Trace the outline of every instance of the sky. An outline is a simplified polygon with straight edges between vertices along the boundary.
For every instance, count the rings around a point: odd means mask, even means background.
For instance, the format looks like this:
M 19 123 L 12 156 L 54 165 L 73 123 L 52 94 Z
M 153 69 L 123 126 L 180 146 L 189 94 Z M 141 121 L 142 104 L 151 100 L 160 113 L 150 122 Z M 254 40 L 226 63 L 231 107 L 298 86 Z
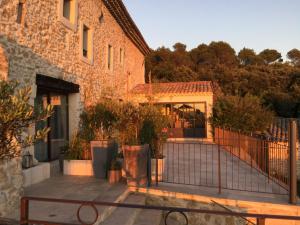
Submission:
M 171 48 L 177 42 L 181 42 L 187 45 L 188 49 L 194 48 L 203 43 L 209 44 L 212 41 L 224 41 L 229 43 L 237 52 L 244 47 L 253 49 L 258 53 L 266 48 L 275 49 L 282 53 L 284 58 L 289 50 L 296 48 L 300 49 L 300 0 L 123 0 L 129 12 L 142 33 L 149 46 L 154 49 L 163 46 Z

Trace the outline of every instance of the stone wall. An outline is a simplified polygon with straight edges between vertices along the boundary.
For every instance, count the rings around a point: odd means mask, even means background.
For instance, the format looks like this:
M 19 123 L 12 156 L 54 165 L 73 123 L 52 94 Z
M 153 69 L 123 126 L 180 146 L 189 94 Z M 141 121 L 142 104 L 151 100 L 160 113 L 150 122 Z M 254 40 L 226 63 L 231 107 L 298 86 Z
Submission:
M 62 79 L 76 83 L 80 85 L 82 102 L 89 103 L 93 103 L 97 101 L 103 92 L 110 92 L 118 98 L 125 98 L 127 90 L 139 83 L 144 83 L 144 57 L 137 47 L 132 43 L 104 5 L 100 0 L 78 0 L 78 19 L 76 29 L 71 29 L 62 22 L 59 16 L 59 0 L 29 0 L 25 1 L 25 7 L 26 11 L 24 24 L 16 24 L 18 0 L 2 0 L 0 6 L 0 44 L 6 52 L 9 60 L 9 78 L 16 78 L 34 85 L 36 73 Z M 86 23 L 93 32 L 93 63 L 91 64 L 82 59 L 80 51 L 80 23 Z M 112 46 L 114 50 L 113 58 L 113 71 L 107 70 L 107 52 L 108 45 Z M 120 48 L 123 48 L 125 52 L 124 64 L 120 64 Z M 99 22 L 99 16 L 103 13 L 103 21 Z
M 19 208 L 20 200 L 20 196 L 22 195 L 23 191 L 23 178 L 22 171 L 21 160 L 19 157 L 18 159 L 14 159 L 9 161 L 1 161 L 0 159 L 0 217 L 4 217 L 15 211 L 15 210 Z
M 226 210 L 213 203 L 210 204 L 208 203 L 193 201 L 189 201 L 181 199 L 155 196 L 149 195 L 146 199 L 146 205 L 155 206 L 173 207 L 184 208 L 191 208 L 207 210 L 224 211 Z M 210 214 L 190 213 L 186 213 L 190 225 L 246 225 L 247 223 L 246 221 L 240 218 L 234 217 L 214 215 Z M 169 216 L 167 220 L 168 224 L 185 224 L 185 220 L 183 216 L 178 213 L 174 213 Z M 231 210 L 235 212 L 246 212 L 243 210 L 238 208 L 232 207 L 227 207 Z M 164 212 L 165 215 L 168 212 Z

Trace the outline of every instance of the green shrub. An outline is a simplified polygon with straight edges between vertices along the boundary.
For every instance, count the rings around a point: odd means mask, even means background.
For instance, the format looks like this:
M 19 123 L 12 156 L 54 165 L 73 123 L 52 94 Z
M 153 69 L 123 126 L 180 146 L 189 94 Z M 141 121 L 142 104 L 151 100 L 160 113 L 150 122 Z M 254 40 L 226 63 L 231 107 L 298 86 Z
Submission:
M 74 134 L 76 135 L 73 135 L 71 140 L 67 145 L 62 148 L 62 152 L 64 153 L 64 158 L 67 160 L 82 160 L 83 158 L 84 145 L 82 144 L 84 143 L 82 139 L 80 138 L 78 134 Z
M 269 126 L 273 120 L 274 116 L 272 112 L 262 106 L 259 98 L 251 95 L 246 95 L 245 97 L 235 96 L 222 96 L 218 98 L 214 105 L 213 110 L 213 114 L 210 120 L 215 127 L 221 127 L 230 128 L 234 130 L 238 130 L 244 132 L 264 132 Z
M 44 121 L 53 114 L 51 105 L 47 105 L 46 108 L 36 108 L 29 103 L 31 95 L 31 87 L 20 87 L 18 81 L 8 81 L 0 80 L 0 160 L 5 159 L 10 159 L 21 156 L 23 148 L 33 145 L 37 141 L 46 137 L 50 129 L 46 128 L 36 131 L 36 134 L 31 135 L 29 132 L 29 127 L 40 121 Z

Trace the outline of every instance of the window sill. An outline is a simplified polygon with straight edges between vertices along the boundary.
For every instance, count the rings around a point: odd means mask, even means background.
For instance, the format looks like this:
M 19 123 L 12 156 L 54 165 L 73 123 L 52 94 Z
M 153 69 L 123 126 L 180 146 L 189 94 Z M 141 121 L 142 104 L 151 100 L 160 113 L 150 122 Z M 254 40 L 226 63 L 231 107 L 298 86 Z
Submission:
M 81 54 L 80 59 L 85 63 L 91 65 L 93 65 L 93 60 L 85 57 L 82 55 Z
M 77 23 L 72 23 L 67 19 L 64 17 L 60 17 L 60 21 L 63 25 L 69 29 L 74 31 L 75 33 L 77 30 Z

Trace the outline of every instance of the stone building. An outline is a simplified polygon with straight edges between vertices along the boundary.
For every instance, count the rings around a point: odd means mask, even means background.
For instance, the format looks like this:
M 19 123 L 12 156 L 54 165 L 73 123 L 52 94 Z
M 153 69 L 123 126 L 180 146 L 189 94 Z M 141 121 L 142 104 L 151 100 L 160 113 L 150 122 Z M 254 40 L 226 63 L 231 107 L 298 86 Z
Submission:
M 47 125 L 51 127 L 51 131 L 46 140 L 28 149 L 39 164 L 31 169 L 22 170 L 19 158 L 10 162 L 0 162 L 0 217 L 8 213 L 18 203 L 22 188 L 49 178 L 51 174 L 59 171 L 58 159 L 61 146 L 65 144 L 77 130 L 80 112 L 84 106 L 95 103 L 103 96 L 126 100 L 130 89 L 138 84 L 144 83 L 145 63 L 144 57 L 150 50 L 139 30 L 131 18 L 121 0 L 0 0 L 0 79 L 17 79 L 22 85 L 31 86 L 32 90 L 31 104 L 51 103 L 54 107 L 54 115 L 44 124 L 35 124 L 39 128 Z
M 106 0 L 0 0 L 0 76 L 4 79 L 17 79 L 22 84 L 32 86 L 32 104 L 51 103 L 54 107 L 54 114 L 48 122 L 52 130 L 47 141 L 36 146 L 30 150 L 38 161 L 43 162 L 55 161 L 59 155 L 59 150 L 77 129 L 80 111 L 83 106 L 95 103 L 103 96 L 126 100 L 130 89 L 138 84 L 144 84 L 145 62 L 144 57 L 150 50 L 142 35 L 133 21 L 121 0 L 112 1 Z M 37 124 L 41 127 L 46 124 Z

